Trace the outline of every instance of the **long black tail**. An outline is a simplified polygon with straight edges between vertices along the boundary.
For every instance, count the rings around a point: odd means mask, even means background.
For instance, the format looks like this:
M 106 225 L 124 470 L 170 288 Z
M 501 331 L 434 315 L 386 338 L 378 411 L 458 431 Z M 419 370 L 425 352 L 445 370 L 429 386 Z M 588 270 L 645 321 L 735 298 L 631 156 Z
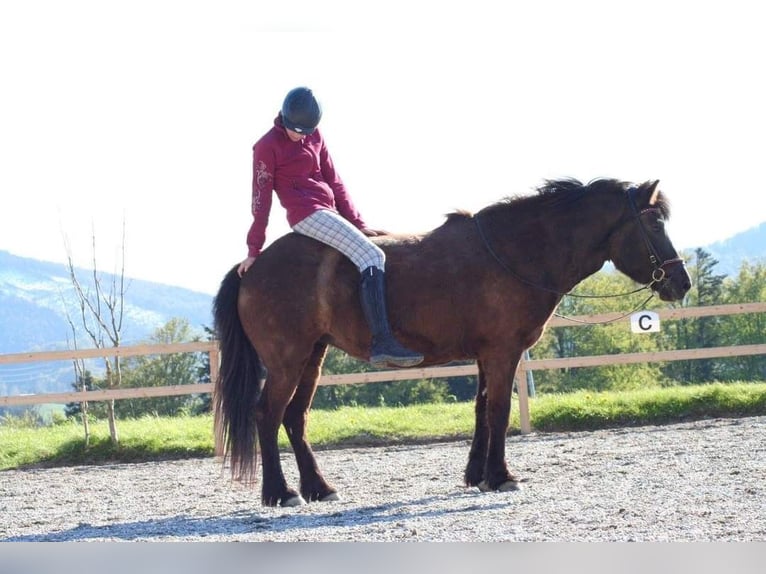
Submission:
M 257 433 L 255 406 L 260 394 L 262 381 L 265 377 L 265 370 L 257 353 L 244 332 L 237 308 L 240 279 L 235 265 L 225 277 L 213 302 L 215 331 L 220 345 L 221 361 L 219 375 L 215 382 L 214 403 L 215 426 L 219 443 L 224 445 L 224 455 L 230 458 L 232 479 L 254 484 L 257 480 Z

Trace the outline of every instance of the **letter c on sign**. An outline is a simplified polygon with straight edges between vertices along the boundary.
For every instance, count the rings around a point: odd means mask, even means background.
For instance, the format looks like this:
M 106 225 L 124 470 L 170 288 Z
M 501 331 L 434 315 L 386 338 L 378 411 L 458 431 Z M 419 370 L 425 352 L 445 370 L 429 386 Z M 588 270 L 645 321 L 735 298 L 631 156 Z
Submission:
M 650 311 L 641 311 L 643 312 L 638 312 L 631 315 L 631 328 L 632 332 L 637 333 L 660 332 L 660 323 L 659 316 L 657 313 Z

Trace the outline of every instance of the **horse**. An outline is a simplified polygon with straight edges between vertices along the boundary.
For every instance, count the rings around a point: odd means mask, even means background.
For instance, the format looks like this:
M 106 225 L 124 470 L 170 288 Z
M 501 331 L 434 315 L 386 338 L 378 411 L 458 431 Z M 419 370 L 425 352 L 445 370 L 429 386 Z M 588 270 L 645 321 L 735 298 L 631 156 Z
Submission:
M 604 178 L 585 184 L 571 177 L 544 181 L 533 193 L 505 198 L 474 213 L 460 211 L 447 215 L 444 224 L 424 234 L 375 237 L 386 255 L 387 299 L 392 330 L 402 343 L 425 356 L 422 366 L 474 360 L 478 368 L 474 431 L 464 475 L 465 485 L 485 491 L 518 490 L 520 480 L 510 472 L 504 457 L 513 381 L 521 355 L 538 341 L 562 297 L 609 261 L 622 273 L 668 302 L 682 299 L 691 286 L 690 277 L 664 226 L 670 215 L 670 204 L 655 179 L 639 184 Z M 267 506 L 288 506 L 340 499 L 336 489 L 323 478 L 306 435 L 307 420 L 329 344 L 358 359 L 368 360 L 371 336 L 360 305 L 359 274 L 354 265 L 336 250 L 295 232 L 275 239 L 240 280 L 236 265 L 227 273 L 213 302 L 214 323 L 220 347 L 221 364 L 214 391 L 214 409 L 218 438 L 224 445 L 224 461 L 230 461 L 232 480 L 256 485 L 259 451 L 262 465 L 261 502 Z M 299 492 L 288 486 L 281 467 L 277 439 L 280 424 L 284 426 L 300 473 Z

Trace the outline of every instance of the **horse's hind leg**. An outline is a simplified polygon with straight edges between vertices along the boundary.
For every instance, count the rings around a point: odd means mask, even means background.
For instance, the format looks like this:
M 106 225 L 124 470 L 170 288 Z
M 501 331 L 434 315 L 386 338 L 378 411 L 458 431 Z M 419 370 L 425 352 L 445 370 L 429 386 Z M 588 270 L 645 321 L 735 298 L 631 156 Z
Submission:
M 486 407 L 487 409 L 486 379 L 481 362 L 477 362 L 478 370 L 478 379 L 477 392 L 475 402 L 475 426 L 472 443 L 464 476 L 466 486 L 477 486 L 482 482 L 486 463 L 488 440 L 488 429 Z
M 288 487 L 282 470 L 278 445 L 278 431 L 285 412 L 286 407 L 296 389 L 299 374 L 291 369 L 270 369 L 256 406 L 256 417 L 262 464 L 262 504 L 268 506 L 295 506 L 304 503 L 297 491 Z
M 316 389 L 322 365 L 327 349 L 327 344 L 317 343 L 307 364 L 304 369 L 297 389 L 285 412 L 283 424 L 293 449 L 300 475 L 300 488 L 303 498 L 307 501 L 325 501 L 338 500 L 336 490 L 326 482 L 319 469 L 312 450 L 306 436 L 306 430 L 308 415 Z

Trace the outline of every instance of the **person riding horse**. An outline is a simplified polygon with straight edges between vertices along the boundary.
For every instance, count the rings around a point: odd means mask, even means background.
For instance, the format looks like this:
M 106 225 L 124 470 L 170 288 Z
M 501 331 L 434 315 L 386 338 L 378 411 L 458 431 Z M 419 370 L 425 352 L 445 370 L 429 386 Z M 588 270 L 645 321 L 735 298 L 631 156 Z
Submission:
M 409 368 L 422 362 L 423 355 L 405 348 L 394 337 L 389 321 L 386 302 L 385 253 L 368 238 L 387 234 L 368 227 L 355 207 L 347 190 L 336 170 L 324 140 L 317 127 L 322 115 L 321 105 L 309 87 L 297 87 L 288 92 L 273 127 L 253 146 L 252 224 L 247 235 L 248 256 L 237 267 L 240 278 L 252 266 L 262 249 L 272 203 L 272 189 L 276 192 L 286 212 L 288 222 L 293 230 L 335 248 L 355 264 L 361 275 L 361 300 L 364 314 L 373 335 L 369 362 L 376 366 L 391 365 Z
M 466 212 L 451 213 L 443 225 L 424 234 L 390 238 L 378 245 L 385 251 L 388 265 L 388 306 L 398 339 L 424 355 L 423 367 L 468 360 L 476 361 L 478 370 L 474 433 L 464 474 L 465 485 L 488 491 L 509 491 L 519 488 L 520 481 L 510 470 L 505 459 L 513 377 L 523 353 L 539 340 L 559 303 L 580 281 L 600 270 L 605 262 L 666 301 L 681 300 L 691 287 L 690 277 L 664 226 L 670 214 L 669 203 L 654 179 L 637 185 L 612 179 L 596 180 L 586 185 L 571 179 L 545 182 L 536 195 L 518 197 L 490 205 L 473 214 Z M 359 301 L 358 269 L 337 251 L 295 232 L 277 239 L 241 279 L 234 265 L 222 282 L 214 301 L 215 324 L 222 355 L 214 395 L 216 419 L 234 479 L 254 483 L 259 454 L 262 465 L 262 503 L 267 505 L 291 506 L 305 502 L 338 500 L 337 490 L 323 477 L 307 436 L 308 415 L 330 344 L 359 359 L 368 359 L 370 335 Z M 288 486 L 281 464 L 278 437 L 280 426 L 286 431 L 300 474 L 300 492 Z

